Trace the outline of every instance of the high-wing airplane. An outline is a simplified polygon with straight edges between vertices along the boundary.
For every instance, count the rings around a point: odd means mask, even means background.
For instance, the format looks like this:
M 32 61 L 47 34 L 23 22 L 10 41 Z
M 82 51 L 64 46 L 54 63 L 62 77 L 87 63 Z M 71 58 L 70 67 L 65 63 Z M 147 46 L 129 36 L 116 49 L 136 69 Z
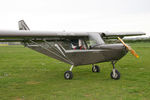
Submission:
M 129 50 L 134 56 L 138 58 L 139 57 L 136 53 L 129 45 L 125 44 L 121 38 L 125 36 L 130 36 L 145 35 L 145 33 L 141 32 L 120 32 L 116 33 L 110 32 L 56 32 L 48 31 L 50 32 L 36 31 L 30 31 L 29 27 L 26 24 L 23 20 L 22 20 L 18 22 L 19 26 L 19 31 L 0 30 L 0 42 L 21 42 L 24 46 L 32 49 L 43 54 L 61 61 L 70 64 L 71 66 L 70 70 L 65 72 L 64 74 L 64 78 L 68 80 L 72 79 L 73 77 L 72 69 L 80 65 L 86 65 L 91 64 L 92 66 L 92 71 L 95 72 L 100 72 L 100 66 L 94 64 L 98 63 L 105 62 L 112 62 L 113 68 L 112 72 L 111 73 L 111 78 L 116 80 L 120 79 L 120 75 L 119 71 L 115 68 L 115 63 L 120 59 L 127 54 Z M 114 38 L 119 39 L 121 43 L 114 44 L 106 43 L 105 43 L 104 39 L 111 39 L 109 38 Z

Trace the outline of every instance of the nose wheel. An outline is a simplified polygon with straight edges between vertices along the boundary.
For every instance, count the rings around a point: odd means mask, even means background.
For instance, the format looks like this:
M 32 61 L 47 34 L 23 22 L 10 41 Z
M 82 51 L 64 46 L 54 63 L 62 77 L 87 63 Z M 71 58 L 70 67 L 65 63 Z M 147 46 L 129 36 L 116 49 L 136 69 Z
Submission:
M 115 69 L 114 71 L 114 68 L 110 75 L 112 79 L 116 80 L 120 79 L 120 72 L 119 71 Z
M 112 61 L 113 69 L 110 75 L 112 79 L 116 80 L 120 79 L 120 72 L 116 69 L 115 68 L 115 63 L 117 62 Z

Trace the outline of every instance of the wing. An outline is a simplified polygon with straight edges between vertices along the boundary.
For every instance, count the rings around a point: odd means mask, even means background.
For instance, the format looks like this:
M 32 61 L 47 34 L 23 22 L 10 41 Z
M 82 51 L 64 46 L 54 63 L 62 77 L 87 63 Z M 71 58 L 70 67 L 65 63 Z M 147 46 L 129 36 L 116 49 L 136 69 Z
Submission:
M 5 41 L 12 42 L 20 41 L 33 40 L 44 40 L 42 39 L 51 40 L 57 40 L 67 38 L 82 38 L 94 35 L 95 34 L 100 34 L 104 39 L 107 38 L 116 38 L 118 37 L 123 38 L 125 36 L 130 36 L 145 35 L 145 33 L 141 32 L 56 32 L 48 31 L 50 32 L 36 31 L 30 31 L 30 30 L 26 23 L 22 20 L 18 22 L 19 28 L 19 30 L 18 31 L 14 31 L 0 30 L 0 41 L 3 42 L 7 42 Z
M 88 33 L 84 32 L 86 33 L 80 32 L 81 33 L 66 32 L 56 32 L 48 31 L 50 32 L 40 31 L 25 31 L 27 30 L 14 31 L 0 30 L 0 41 L 3 42 L 7 42 L 5 41 L 11 42 L 15 42 L 19 41 L 17 42 L 21 41 L 19 42 L 26 40 L 42 40 L 44 39 L 49 40 L 47 39 L 51 40 L 55 40 L 67 38 L 81 38 L 88 37 Z
M 88 36 L 88 33 L 84 32 L 77 32 L 79 33 L 75 32 L 57 32 L 47 31 L 49 32 L 43 31 L 30 31 L 29 27 L 27 25 L 24 20 L 21 20 L 18 22 L 19 30 L 15 31 L 13 30 L 14 31 L 9 30 L 11 31 L 5 30 L 0 30 L 0 42 L 19 42 L 31 40 L 37 41 L 44 40 L 58 40 L 66 38 L 80 38 L 84 37 L 83 38 Z
M 142 32 L 104 32 L 106 33 L 101 33 L 101 36 L 105 39 L 116 39 L 117 37 L 121 37 L 122 38 L 126 36 L 133 36 L 146 35 L 146 33 Z
M 31 39 L 38 40 L 46 39 L 49 40 L 47 39 L 52 40 L 56 39 L 71 38 L 82 38 L 90 36 L 92 34 L 96 34 L 99 32 L 93 33 L 95 32 L 90 33 L 86 32 L 58 32 L 46 31 L 48 32 L 42 31 L 28 31 L 30 30 L 26 31 L 27 30 L 14 31 L 0 30 L 0 41 L 2 42 L 6 42 L 6 41 L 10 42 L 13 41 L 11 42 L 22 41 Z M 103 37 L 101 38 L 108 39 L 117 39 L 117 37 L 123 38 L 125 36 L 134 36 L 145 35 L 145 33 L 143 32 L 121 32 L 111 33 L 105 32 L 107 33 L 98 33 Z

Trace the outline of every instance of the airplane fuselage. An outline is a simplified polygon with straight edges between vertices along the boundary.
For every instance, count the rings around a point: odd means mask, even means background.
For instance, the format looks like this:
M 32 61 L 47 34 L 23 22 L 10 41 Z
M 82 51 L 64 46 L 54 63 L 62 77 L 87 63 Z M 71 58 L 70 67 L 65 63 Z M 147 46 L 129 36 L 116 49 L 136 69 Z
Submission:
M 64 46 L 62 43 L 64 41 L 56 42 L 48 42 L 44 41 L 46 42 L 31 42 L 27 44 L 27 47 L 51 57 L 55 58 L 56 59 L 64 62 L 75 66 L 82 65 L 93 64 L 97 63 L 110 61 L 117 60 L 121 59 L 128 51 L 123 44 L 103 44 L 94 46 L 90 48 L 82 49 L 69 49 L 65 48 L 65 45 L 69 45 L 67 42 Z

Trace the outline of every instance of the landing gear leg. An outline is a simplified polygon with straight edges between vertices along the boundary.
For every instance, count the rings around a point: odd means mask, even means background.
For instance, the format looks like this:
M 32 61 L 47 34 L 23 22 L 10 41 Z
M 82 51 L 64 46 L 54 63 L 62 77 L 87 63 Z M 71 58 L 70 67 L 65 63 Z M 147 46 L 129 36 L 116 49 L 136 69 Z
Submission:
M 112 79 L 116 80 L 120 79 L 120 73 L 116 68 L 115 70 L 115 65 L 116 61 L 112 61 L 113 69 L 110 75 Z
M 64 74 L 64 78 L 67 80 L 71 80 L 73 77 L 73 75 L 72 70 L 74 66 L 73 64 L 68 72 L 67 70 Z

